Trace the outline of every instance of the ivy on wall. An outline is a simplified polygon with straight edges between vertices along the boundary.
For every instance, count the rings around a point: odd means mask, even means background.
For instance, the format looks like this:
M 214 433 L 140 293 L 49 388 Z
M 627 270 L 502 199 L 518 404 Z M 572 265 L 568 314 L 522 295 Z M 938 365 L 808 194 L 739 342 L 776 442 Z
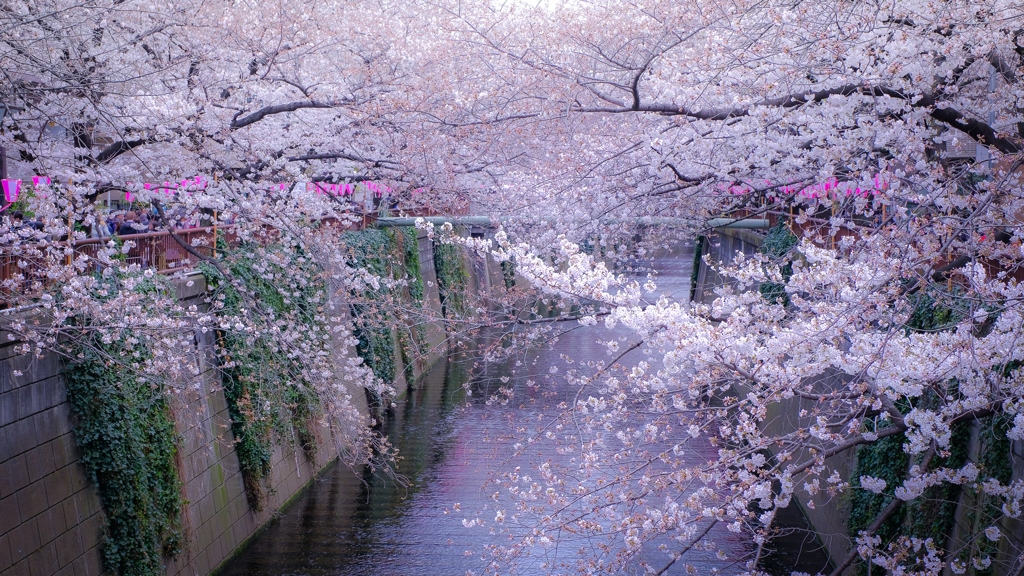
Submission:
M 434 262 L 443 314 L 447 320 L 465 314 L 466 310 L 466 293 L 468 286 L 469 274 L 466 262 L 461 250 L 457 245 L 440 243 L 434 243 Z
M 353 306 L 357 352 L 365 364 L 378 378 L 387 383 L 395 382 L 397 373 L 395 358 L 395 344 L 391 332 L 392 321 L 384 316 L 385 304 L 393 303 L 396 297 L 394 290 L 384 285 L 374 289 L 369 289 L 356 296 L 358 302 Z M 399 233 L 393 229 L 368 229 L 343 234 L 342 239 L 352 258 L 352 266 L 362 269 L 378 277 L 394 279 L 400 275 L 402 258 L 406 251 L 399 243 Z M 383 407 L 383 399 L 370 397 L 371 409 Z
M 425 285 L 422 277 L 417 230 L 411 227 L 398 229 L 402 238 L 403 250 L 402 269 L 405 273 L 408 283 L 410 298 L 414 307 L 422 308 L 425 302 Z
M 690 300 L 694 301 L 696 297 L 697 286 L 700 268 L 702 261 L 705 242 L 707 241 L 705 236 L 698 236 L 695 241 L 694 254 L 691 273 L 690 284 Z
M 893 435 L 861 448 L 857 451 L 857 464 L 851 479 L 852 493 L 850 514 L 848 525 L 850 536 L 855 537 L 873 523 L 878 514 L 894 500 L 893 490 L 902 484 L 911 463 L 910 458 L 903 448 L 906 438 L 902 435 Z M 894 541 L 900 536 L 930 538 L 940 546 L 944 546 L 954 526 L 955 514 L 962 487 L 954 484 L 942 484 L 927 488 L 919 498 L 901 505 L 881 526 L 875 533 L 885 543 Z M 952 429 L 948 455 L 935 457 L 931 465 L 935 467 L 961 468 L 967 461 L 970 433 L 969 424 L 960 424 Z M 886 480 L 887 488 L 881 495 L 861 489 L 859 479 L 863 475 Z M 867 574 L 867 564 L 861 561 L 858 573 Z M 937 401 L 935 396 L 922 399 L 925 403 Z M 909 412 L 909 407 L 904 403 L 900 407 L 902 412 Z
M 266 333 L 257 336 L 220 329 L 216 334 L 216 348 L 221 361 L 221 375 L 242 475 L 249 504 L 255 511 L 263 510 L 266 498 L 265 479 L 269 476 L 275 440 L 294 441 L 301 447 L 310 461 L 315 462 L 319 444 L 315 423 L 321 412 L 320 399 L 305 378 L 302 360 Z M 317 336 L 328 332 L 323 316 L 318 312 L 326 305 L 327 291 L 319 270 L 300 254 L 286 260 L 290 275 L 306 278 L 303 288 L 295 291 L 285 290 L 271 279 L 284 276 L 283 264 L 274 264 L 275 258 L 267 258 L 267 252 L 281 256 L 274 247 L 243 246 L 225 259 L 232 281 L 227 283 L 214 266 L 203 262 L 199 267 L 213 296 L 215 313 L 224 318 L 240 313 L 245 304 L 239 290 L 240 285 L 264 308 L 269 324 L 285 321 L 303 326 L 304 342 L 295 342 L 295 347 L 327 353 L 329 344 Z M 282 415 L 281 406 L 288 407 Z
M 422 315 L 426 302 L 426 289 L 422 274 L 416 228 L 407 228 L 371 229 L 343 234 L 343 239 L 352 258 L 352 265 L 380 278 L 396 281 L 392 286 L 384 284 L 353 295 L 356 302 L 352 307 L 355 322 L 358 354 L 378 378 L 391 385 L 399 375 L 395 356 L 400 357 L 406 382 L 413 383 L 415 362 L 426 353 L 426 333 Z M 388 406 L 385 400 L 370 392 L 369 403 L 375 412 Z M 407 293 L 400 288 L 404 283 Z
M 995 479 L 1005 486 L 1010 484 L 1012 473 L 1010 458 L 1011 441 L 1007 435 L 1013 419 L 1001 414 L 981 419 L 977 422 L 978 432 L 978 464 L 981 471 L 978 483 L 962 487 L 964 499 L 975 504 L 965 511 L 962 523 L 966 529 L 964 535 L 958 540 L 970 542 L 957 556 L 968 568 L 967 574 L 975 576 L 986 576 L 994 573 L 994 564 L 980 570 L 973 565 L 972 558 L 997 558 L 998 544 L 980 535 L 983 531 L 1004 516 L 1000 499 L 986 494 L 976 487 L 988 479 Z
M 398 376 L 396 357 L 401 358 L 407 383 L 412 383 L 414 362 L 426 353 L 427 341 L 423 313 L 426 302 L 426 289 L 422 275 L 417 231 L 410 227 L 345 232 L 342 237 L 352 259 L 352 266 L 365 270 L 377 277 L 396 281 L 394 287 L 383 284 L 354 295 L 353 311 L 358 354 L 378 378 L 387 383 L 393 383 Z M 468 272 L 461 251 L 453 245 L 434 244 L 434 261 L 443 316 L 449 318 L 465 312 L 465 293 L 468 283 Z M 385 407 L 384 400 L 370 395 L 371 410 Z M 410 309 L 412 313 L 394 317 L 394 310 Z M 405 283 L 408 296 L 404 295 L 398 283 Z
M 106 515 L 101 551 L 105 570 L 113 574 L 139 576 L 157 576 L 163 573 L 162 559 L 179 555 L 183 543 L 181 482 L 176 465 L 178 437 L 163 389 L 156 383 L 147 381 L 114 359 L 128 358 L 141 363 L 150 353 L 145 336 L 125 330 L 116 338 L 105 338 L 95 331 L 88 338 L 71 344 L 64 372 L 69 402 L 76 417 L 75 435 L 88 481 L 96 487 Z M 134 289 L 154 291 L 164 290 L 151 280 L 144 280 Z M 116 289 L 117 279 L 108 279 L 103 287 Z M 85 320 L 73 319 L 84 327 L 88 327 Z
M 782 262 L 789 254 L 792 249 L 799 241 L 789 228 L 786 222 L 780 221 L 776 226 L 770 229 L 759 250 L 773 262 Z M 783 283 L 775 283 L 765 282 L 760 284 L 759 292 L 766 301 L 774 303 L 778 302 L 785 306 L 789 306 L 789 298 Z M 788 281 L 792 274 L 792 264 L 787 261 L 780 270 L 783 278 Z
M 895 487 L 901 485 L 909 465 L 909 456 L 903 449 L 904 438 L 900 435 L 893 435 L 879 440 L 869 445 L 861 447 L 857 452 L 857 464 L 851 479 L 851 500 L 850 515 L 847 523 L 850 535 L 855 537 L 873 523 L 880 512 L 887 507 L 894 498 L 892 491 Z M 875 532 L 884 542 L 888 542 L 901 532 L 902 517 L 897 511 Z M 870 476 L 884 480 L 888 490 L 880 495 L 861 488 L 859 480 L 861 476 Z M 861 563 L 861 571 L 866 573 L 866 564 Z
M 274 444 L 282 441 L 298 443 L 313 462 L 319 445 L 316 422 L 322 414 L 319 397 L 304 378 L 304 359 L 270 335 L 282 327 L 303 326 L 296 348 L 330 354 L 325 308 L 327 304 L 326 274 L 299 252 L 248 244 L 231 251 L 219 238 L 217 252 L 230 280 L 211 264 L 200 263 L 211 298 L 211 310 L 221 328 L 215 332 L 215 344 L 239 462 L 250 504 L 256 511 L 264 508 Z M 178 437 L 163 386 L 140 376 L 136 365 L 150 357 L 146 337 L 124 329 L 115 339 L 96 333 L 75 343 L 65 369 L 69 398 L 78 420 L 76 434 L 89 479 L 97 488 L 107 516 L 102 554 L 106 570 L 112 574 L 161 575 L 163 557 L 179 555 L 183 544 L 181 483 L 176 465 Z M 389 231 L 370 230 L 351 234 L 346 240 L 358 255 L 356 264 L 381 277 L 406 281 L 410 306 L 422 309 L 426 301 L 415 230 Z M 392 383 L 395 377 L 395 343 L 390 330 L 393 319 L 382 316 L 384 299 L 403 297 L 400 291 L 385 286 L 364 295 L 356 315 L 359 352 L 378 377 Z M 398 332 L 402 355 L 410 371 L 413 357 L 424 352 L 423 325 L 418 323 L 413 329 Z M 152 301 L 174 302 L 173 290 L 154 279 L 131 277 L 135 290 L 154 294 Z M 268 320 L 255 330 L 234 330 L 232 319 L 253 312 Z M 103 293 L 117 294 L 120 277 L 98 278 Z M 89 334 L 87 319 L 69 319 L 81 325 L 83 334 Z M 121 357 L 130 359 L 136 370 L 117 362 Z M 449 276 L 449 286 L 458 285 L 458 274 Z M 465 286 L 464 264 L 457 267 L 463 271 L 461 286 Z
M 926 489 L 918 499 L 901 505 L 876 533 L 883 543 L 893 542 L 900 537 L 930 538 L 940 549 L 969 543 L 959 551 L 958 557 L 967 567 L 968 575 L 983 576 L 993 573 L 993 566 L 978 570 L 970 558 L 993 556 L 996 552 L 996 544 L 979 535 L 1002 515 L 998 500 L 970 486 L 944 483 Z M 851 477 L 852 495 L 848 525 L 850 537 L 854 537 L 873 523 L 878 513 L 892 501 L 894 489 L 901 485 L 911 462 L 903 447 L 906 437 L 899 433 L 858 449 L 856 467 Z M 1007 433 L 1009 425 L 1004 414 L 979 419 L 972 424 L 980 431 L 976 440 L 977 464 L 980 470 L 979 483 L 994 478 L 1005 485 L 1010 481 L 1010 442 Z M 922 290 L 909 296 L 912 312 L 905 326 L 907 332 L 948 330 L 956 327 L 966 312 L 945 304 L 956 301 L 949 293 L 938 295 Z M 972 440 L 971 422 L 965 422 L 952 427 L 949 448 L 935 457 L 930 467 L 959 469 L 969 461 Z M 860 476 L 871 476 L 886 480 L 887 488 L 882 495 L 859 489 Z M 941 400 L 934 394 L 926 394 L 915 402 L 921 408 L 934 409 Z M 957 506 L 961 500 L 973 501 L 959 521 L 958 543 L 950 541 L 958 529 Z M 948 393 L 958 397 L 956 380 L 949 382 Z M 910 404 L 902 402 L 896 404 L 902 413 L 910 412 Z M 867 575 L 867 564 L 859 560 L 859 574 Z M 1016 367 L 1005 368 L 1007 374 Z

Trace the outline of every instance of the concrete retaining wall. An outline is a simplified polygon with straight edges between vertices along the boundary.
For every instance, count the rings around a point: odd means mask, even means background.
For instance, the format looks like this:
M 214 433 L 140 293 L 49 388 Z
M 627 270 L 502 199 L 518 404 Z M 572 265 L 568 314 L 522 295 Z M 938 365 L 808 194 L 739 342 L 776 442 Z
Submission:
M 851 548 L 851 541 L 847 534 L 847 520 L 849 516 L 849 501 L 843 497 L 831 498 L 823 492 L 813 500 L 813 508 L 808 506 L 809 500 L 806 494 L 799 492 L 793 500 L 801 510 L 834 562 L 842 562 Z M 718 229 L 705 239 L 703 254 L 715 265 L 729 266 L 733 263 L 738 252 L 748 255 L 756 254 L 762 242 L 762 236 L 747 230 Z M 814 401 L 794 398 L 787 401 L 776 403 L 771 406 L 761 427 L 768 435 L 783 435 L 799 428 L 808 428 L 813 424 L 812 417 L 799 418 L 800 410 L 805 409 L 813 415 Z M 698 272 L 694 301 L 709 304 L 716 298 L 715 289 L 729 282 L 702 261 Z M 845 478 L 849 478 L 856 465 L 856 453 L 852 450 L 825 460 L 828 466 L 839 471 Z M 793 461 L 804 461 L 811 457 L 809 452 L 793 454 Z M 797 486 L 803 486 L 803 477 L 794 479 Z M 740 397 L 746 396 L 748 390 L 736 390 Z M 818 380 L 827 380 L 831 376 L 822 376 Z
M 13 353 L 13 343 L 0 349 L 0 461 L 0 573 L 4 576 L 94 576 L 103 573 L 99 547 L 105 517 L 95 488 L 88 484 L 73 433 L 74 421 L 61 372 L 61 362 L 54 353 L 40 359 Z M 265 511 L 257 513 L 248 507 L 232 437 L 226 404 L 212 358 L 213 333 L 200 337 L 196 353 L 203 358 L 198 390 L 189 398 L 171 404 L 181 437 L 182 477 L 187 505 L 182 514 L 188 543 L 180 557 L 167 563 L 167 576 L 209 574 L 260 528 L 286 500 L 297 494 L 337 454 L 328 429 L 323 429 L 320 453 L 311 463 L 300 449 L 279 445 L 275 449 Z M 197 304 L 206 287 L 201 275 L 192 276 L 193 287 L 179 283 L 179 299 Z

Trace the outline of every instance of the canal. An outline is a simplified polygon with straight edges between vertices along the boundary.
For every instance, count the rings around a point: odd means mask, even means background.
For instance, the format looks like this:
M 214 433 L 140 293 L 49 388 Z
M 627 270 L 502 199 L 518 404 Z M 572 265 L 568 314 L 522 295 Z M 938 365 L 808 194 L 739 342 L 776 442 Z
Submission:
M 573 391 L 563 378 L 569 355 L 578 368 L 588 361 L 605 359 L 608 349 L 597 341 L 628 335 L 600 326 L 571 328 L 576 322 L 561 325 L 546 346 L 515 354 L 499 362 L 484 362 L 480 356 L 457 355 L 437 363 L 405 401 L 398 403 L 384 431 L 403 457 L 396 470 L 408 480 L 407 487 L 381 475 L 334 464 L 220 572 L 221 576 L 349 575 L 408 576 L 483 574 L 487 565 L 482 556 L 485 546 L 503 543 L 501 533 L 493 533 L 492 473 L 562 457 L 552 447 L 514 456 L 512 442 L 506 439 L 517 426 L 554 419 L 560 412 L 558 404 L 572 398 Z M 799 511 L 794 508 L 782 516 L 787 529 L 761 568 L 779 576 L 797 570 L 814 574 L 828 564 Z M 753 550 L 748 535 L 716 528 L 709 535 L 717 550 L 693 550 L 685 560 L 701 574 L 736 574 L 745 570 L 741 560 Z M 658 272 L 658 289 L 684 299 L 688 293 L 692 254 L 683 253 L 661 257 L 647 263 Z M 516 568 L 519 574 L 568 573 L 580 546 L 546 549 L 536 558 L 524 558 Z M 668 557 L 653 546 L 644 555 L 654 565 L 664 565 Z M 513 391 L 507 404 L 493 401 L 500 386 Z M 484 526 L 464 527 L 464 522 L 478 517 L 487 521 Z M 681 561 L 665 574 L 687 574 Z M 701 450 L 692 450 L 689 458 L 701 458 Z M 713 448 L 707 446 L 706 457 L 711 457 Z

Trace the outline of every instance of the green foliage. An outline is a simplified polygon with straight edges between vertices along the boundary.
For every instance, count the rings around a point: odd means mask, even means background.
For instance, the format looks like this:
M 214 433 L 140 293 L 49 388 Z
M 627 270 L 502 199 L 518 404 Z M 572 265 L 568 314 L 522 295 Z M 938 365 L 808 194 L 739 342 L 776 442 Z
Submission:
M 162 557 L 178 555 L 182 545 L 182 529 L 180 513 L 184 503 L 181 497 L 181 484 L 175 464 L 177 433 L 162 389 L 111 360 L 146 350 L 145 344 L 126 344 L 131 334 L 126 334 L 119 340 L 106 345 L 98 335 L 72 349 L 73 360 L 65 366 L 64 374 L 70 403 L 77 418 L 75 434 L 89 481 L 96 486 L 107 517 L 102 552 L 105 569 L 114 574 L 138 576 L 162 575 Z
M 395 351 L 393 339 L 389 328 L 374 325 L 363 322 L 357 325 L 355 335 L 358 341 L 357 352 L 364 362 L 378 378 L 385 382 L 394 382 L 396 375 L 396 366 L 394 360 Z
M 393 383 L 396 377 L 395 349 L 391 331 L 391 318 L 385 315 L 383 304 L 395 301 L 395 295 L 392 290 L 383 285 L 377 289 L 369 289 L 357 297 L 361 302 L 353 306 L 355 318 L 355 336 L 358 340 L 357 352 L 376 377 L 387 383 Z M 392 229 L 368 229 L 363 231 L 345 233 L 342 238 L 352 257 L 353 265 L 382 278 L 401 278 L 404 274 L 401 257 L 411 250 L 404 239 L 401 247 L 398 242 L 398 232 Z M 371 402 L 380 405 L 382 398 L 370 398 Z M 418 249 L 415 256 L 418 262 Z
M 908 330 L 925 332 L 930 331 L 940 331 L 952 328 L 964 318 L 964 312 L 942 304 L 936 299 L 930 291 L 923 290 L 910 295 L 908 299 L 913 307 L 913 312 L 905 326 Z
M 422 277 L 420 255 L 416 228 L 399 228 L 402 237 L 404 250 L 402 263 L 404 275 L 408 283 L 409 296 L 413 307 L 418 310 L 423 310 L 426 301 L 425 296 L 425 285 Z M 406 381 L 411 383 L 413 379 L 413 352 L 417 357 L 425 354 L 427 338 L 425 324 L 418 320 L 410 330 L 400 330 L 399 339 L 403 362 L 405 366 Z
M 450 244 L 434 243 L 434 263 L 438 281 L 438 285 L 443 314 L 445 318 L 452 318 L 464 314 L 466 310 L 465 297 L 468 285 L 469 275 L 466 263 L 461 250 L 458 246 Z
M 362 294 L 354 294 L 358 303 L 354 305 L 357 345 L 357 353 L 378 378 L 389 384 L 394 382 L 399 374 L 395 356 L 400 354 L 406 381 L 411 383 L 414 376 L 413 366 L 417 358 L 425 354 L 426 335 L 424 325 L 403 315 L 395 316 L 395 310 L 401 310 L 404 298 L 402 291 L 382 285 L 378 288 L 365 290 Z M 346 233 L 343 239 L 352 257 L 354 266 L 365 270 L 381 278 L 404 281 L 408 288 L 408 300 L 414 310 L 422 311 L 426 302 L 425 284 L 422 277 L 417 232 L 414 228 L 370 229 L 363 231 Z M 370 396 L 371 408 L 384 407 L 383 399 Z
M 993 573 L 993 565 L 980 571 L 974 567 L 971 558 L 996 558 L 998 551 L 998 544 L 981 535 L 985 529 L 995 524 L 1003 516 L 1000 499 L 986 494 L 977 488 L 978 484 L 964 486 L 964 497 L 974 504 L 970 509 L 966 510 L 962 522 L 970 538 L 969 545 L 958 556 L 968 567 L 968 573 L 972 576 L 985 576 Z M 981 471 L 978 480 L 979 484 L 991 479 L 998 480 L 1003 486 L 1010 484 L 1012 473 L 1010 456 L 1011 442 L 1007 434 L 1012 424 L 1012 419 L 1003 413 L 978 420 L 978 464 Z
M 857 465 L 851 477 L 852 497 L 848 527 L 851 536 L 855 537 L 873 523 L 880 512 L 887 507 L 893 499 L 892 490 L 897 486 L 901 485 L 909 465 L 908 455 L 903 449 L 904 437 L 898 434 L 883 438 L 869 445 L 863 446 L 857 451 Z M 875 532 L 885 543 L 900 534 L 902 526 L 902 511 L 898 510 Z M 875 494 L 867 490 L 861 489 L 859 480 L 860 476 L 870 476 L 885 480 L 887 484 L 886 492 Z M 861 573 L 866 575 L 866 565 L 861 563 Z
M 1011 482 L 1012 470 L 1010 457 L 1011 441 L 1007 435 L 1012 425 L 1012 418 L 1005 414 L 1000 414 L 979 420 L 981 445 L 980 458 L 980 463 L 984 476 L 996 479 L 1005 486 Z
M 945 547 L 957 523 L 957 504 L 963 499 L 973 503 L 959 523 L 967 533 L 959 538 L 972 544 L 959 556 L 969 566 L 971 557 L 993 556 L 997 551 L 995 544 L 979 534 L 1001 516 L 998 499 L 987 496 L 974 487 L 944 483 L 926 489 L 919 497 L 901 505 L 876 533 L 882 540 L 883 546 L 901 536 L 931 539 L 940 547 Z M 906 438 L 900 433 L 860 448 L 857 453 L 857 465 L 851 477 L 852 497 L 848 526 L 851 537 L 855 537 L 874 522 L 876 517 L 893 499 L 892 491 L 903 482 L 911 462 L 903 448 Z M 1010 462 L 1009 418 L 1003 415 L 979 419 L 978 464 L 981 470 L 979 482 L 994 478 L 1005 484 L 1009 482 L 1012 473 Z M 954 426 L 951 431 L 951 439 L 946 452 L 937 454 L 930 464 L 931 468 L 961 469 L 968 461 L 971 442 L 971 423 L 965 422 Z M 872 476 L 887 481 L 887 489 L 882 495 L 860 489 L 860 476 Z M 920 408 L 935 409 L 939 402 L 938 396 L 928 393 L 915 403 Z M 991 568 L 980 571 L 970 566 L 969 572 L 977 576 L 991 573 Z M 901 412 L 909 412 L 909 403 L 899 402 Z M 859 574 L 867 574 L 866 565 L 861 561 Z M 956 394 L 955 382 L 950 393 Z
M 515 287 L 516 283 L 515 277 L 516 273 L 515 264 L 512 260 L 501 261 L 501 268 L 503 280 L 505 288 L 510 290 Z
M 909 535 L 924 539 L 932 538 L 939 546 L 943 546 L 954 527 L 955 512 L 961 493 L 961 485 L 947 483 L 927 488 L 920 497 L 906 504 L 906 518 L 905 522 Z M 948 456 L 936 456 L 931 465 L 932 469 L 945 467 L 955 469 L 962 467 L 967 463 L 970 438 L 970 429 L 968 424 L 962 423 L 952 429 Z
M 320 269 L 299 253 L 288 257 L 287 273 L 281 264 L 270 264 L 257 246 L 242 246 L 224 260 L 232 279 L 228 283 L 215 267 L 207 263 L 199 264 L 211 291 L 216 294 L 215 312 L 225 321 L 247 306 L 237 286 L 242 286 L 269 318 L 304 326 L 304 341 L 286 347 L 273 338 L 271 329 L 259 336 L 225 329 L 217 331 L 217 347 L 221 362 L 222 380 L 241 470 L 250 506 L 255 510 L 262 510 L 265 502 L 264 480 L 270 474 L 274 440 L 294 437 L 311 461 L 315 461 L 318 444 L 314 424 L 321 411 L 320 401 L 307 377 L 302 355 L 290 354 L 294 347 L 306 346 L 315 351 L 325 352 L 328 346 L 321 336 L 328 332 L 322 311 L 327 302 L 327 293 Z M 286 277 L 302 279 L 297 290 L 281 279 Z M 284 252 L 271 247 L 264 250 L 279 256 Z M 282 414 L 282 407 L 287 408 L 287 416 Z
M 694 254 L 690 282 L 690 300 L 693 301 L 696 297 L 696 293 L 700 267 L 702 263 L 703 252 L 706 240 L 706 236 L 698 236 L 695 241 Z
M 403 270 L 406 274 L 411 302 L 416 307 L 421 309 L 425 301 L 425 289 L 421 271 L 421 266 L 419 254 L 419 246 L 417 238 L 417 232 L 415 228 L 401 228 L 400 232 L 403 244 Z
M 792 264 L 788 261 L 788 257 L 793 247 L 800 241 L 790 230 L 785 222 L 780 221 L 776 226 L 769 231 L 760 248 L 760 252 L 766 255 L 774 262 L 785 262 L 781 269 L 782 277 L 788 281 L 792 274 Z M 779 302 L 785 306 L 789 306 L 789 298 L 785 290 L 785 284 L 766 282 L 760 285 L 759 290 L 763 298 L 769 302 Z
M 399 374 L 395 356 L 400 356 L 407 382 L 412 382 L 414 361 L 425 353 L 427 339 L 423 322 L 415 321 L 416 315 L 395 317 L 395 310 L 402 310 L 404 297 L 401 291 L 382 284 L 379 288 L 368 288 L 360 294 L 354 294 L 355 336 L 357 340 L 357 353 L 376 376 L 386 383 L 393 383 Z M 408 299 L 413 309 L 422 311 L 426 302 L 416 229 L 411 228 L 393 229 L 370 229 L 345 233 L 342 237 L 352 259 L 352 266 L 362 269 L 380 278 L 404 281 L 408 287 Z M 460 252 L 453 246 L 435 245 L 435 267 L 438 272 L 438 284 L 444 316 L 465 310 L 464 298 L 468 277 Z M 371 408 L 383 407 L 383 398 L 370 397 Z

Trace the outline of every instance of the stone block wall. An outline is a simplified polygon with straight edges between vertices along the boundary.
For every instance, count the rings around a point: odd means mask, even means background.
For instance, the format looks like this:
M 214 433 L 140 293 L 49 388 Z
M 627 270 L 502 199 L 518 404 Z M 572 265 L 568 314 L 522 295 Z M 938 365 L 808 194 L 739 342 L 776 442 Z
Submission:
M 72 416 L 60 370 L 59 358 L 51 354 L 41 359 L 14 353 L 13 343 L 0 348 L 0 491 L 0 573 L 4 576 L 91 576 L 100 574 L 101 561 L 99 547 L 103 518 L 100 501 L 94 488 L 87 482 L 72 431 Z
M 61 360 L 53 353 L 41 359 L 14 353 L 13 344 L 0 348 L 0 576 L 97 576 L 103 573 L 99 547 L 105 518 L 96 489 L 88 483 L 73 434 L 74 421 L 61 372 Z M 213 333 L 198 337 L 197 360 L 202 368 L 197 391 L 171 405 L 182 441 L 179 445 L 184 499 L 189 503 L 183 512 L 186 546 L 178 559 L 167 559 L 167 576 L 206 576 L 227 560 L 337 456 L 337 445 L 328 428 L 320 429 L 320 450 L 312 463 L 301 450 L 286 444 L 275 447 L 264 510 L 256 513 L 247 501 L 230 428 L 230 420 L 213 359 Z M 206 288 L 201 275 L 190 277 L 194 284 L 178 283 L 178 297 L 186 304 L 200 304 Z

